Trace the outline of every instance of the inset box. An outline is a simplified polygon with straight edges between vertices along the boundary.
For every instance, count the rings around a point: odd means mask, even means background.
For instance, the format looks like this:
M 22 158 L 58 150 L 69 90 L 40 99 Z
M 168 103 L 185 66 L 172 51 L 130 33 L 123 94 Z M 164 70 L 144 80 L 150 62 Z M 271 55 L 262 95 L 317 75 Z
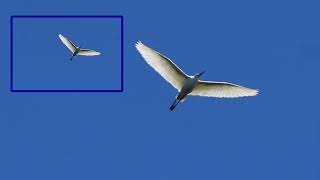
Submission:
M 11 92 L 123 92 L 124 86 L 124 82 L 123 35 L 123 16 L 11 16 L 10 24 L 10 39 L 11 43 L 10 54 L 10 88 Z M 97 50 L 102 54 L 98 56 L 76 56 L 73 61 L 69 61 L 71 53 L 59 39 L 58 34 L 62 34 L 69 38 L 75 44 L 85 48 Z

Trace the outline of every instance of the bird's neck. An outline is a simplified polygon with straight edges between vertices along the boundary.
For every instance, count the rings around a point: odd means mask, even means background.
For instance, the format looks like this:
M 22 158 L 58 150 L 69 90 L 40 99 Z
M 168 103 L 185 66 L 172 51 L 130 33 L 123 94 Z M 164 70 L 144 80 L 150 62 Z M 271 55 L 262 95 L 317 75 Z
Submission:
M 189 83 L 192 84 L 197 84 L 195 83 L 199 82 L 199 77 L 193 76 L 190 78 L 189 79 Z
M 196 76 L 192 76 L 191 79 L 195 80 L 199 80 L 200 77 Z

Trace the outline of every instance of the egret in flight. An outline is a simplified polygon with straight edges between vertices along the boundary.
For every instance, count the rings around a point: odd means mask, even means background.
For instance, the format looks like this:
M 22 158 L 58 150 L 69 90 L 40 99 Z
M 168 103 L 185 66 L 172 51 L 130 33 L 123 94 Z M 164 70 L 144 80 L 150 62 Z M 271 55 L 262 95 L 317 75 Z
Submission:
M 175 88 L 178 90 L 175 100 L 169 109 L 172 111 L 179 103 L 184 101 L 188 95 L 197 96 L 201 96 L 223 98 L 234 98 L 248 96 L 254 96 L 258 94 L 258 90 L 248 88 L 234 84 L 225 82 L 205 81 L 200 80 L 200 77 L 204 74 L 205 70 L 192 76 L 186 74 L 175 64 L 168 58 L 164 56 L 158 52 L 146 46 L 139 41 L 135 44 L 137 49 L 148 64 L 156 71 L 167 81 Z
M 102 53 L 93 50 L 87 49 L 83 49 L 80 47 L 78 47 L 71 42 L 70 40 L 63 36 L 64 35 L 59 34 L 59 37 L 60 39 L 64 44 L 72 53 L 72 58 L 71 56 L 70 60 L 74 60 L 73 59 L 76 55 L 91 56 L 99 55 Z

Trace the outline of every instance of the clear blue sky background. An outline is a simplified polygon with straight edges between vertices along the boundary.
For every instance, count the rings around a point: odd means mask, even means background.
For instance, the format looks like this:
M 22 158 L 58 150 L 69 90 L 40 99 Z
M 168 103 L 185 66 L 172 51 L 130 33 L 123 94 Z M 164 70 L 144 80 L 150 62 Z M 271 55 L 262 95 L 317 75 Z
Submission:
M 53 180 L 60 179 L 65 180 L 110 179 L 114 180 L 133 179 L 146 180 L 181 179 L 190 180 L 207 179 L 232 180 L 236 179 L 257 180 L 283 180 L 320 179 L 320 129 L 319 116 L 320 84 L 320 22 L 319 1 L 272 0 L 267 2 L 227 0 L 222 2 L 202 1 L 189 2 L 162 0 L 164 1 L 60 1 L 25 0 L 2 3 L 0 14 L 0 89 L 0 179 L 13 180 Z M 10 15 L 25 15 L 124 15 L 125 55 L 125 92 L 119 93 L 9 93 L 9 23 Z M 261 90 L 261 96 L 238 99 L 213 99 L 197 97 L 190 97 L 173 112 L 169 112 L 168 108 L 177 92 L 145 63 L 134 47 L 134 43 L 139 40 L 158 50 L 172 59 L 190 75 L 207 69 L 203 79 L 229 81 Z M 62 29 L 51 29 L 58 31 L 90 48 L 107 51 L 107 46 L 94 33 L 107 37 L 110 31 L 103 29 L 87 31 L 79 29 L 75 35 L 73 29 Z M 69 66 L 69 54 L 55 37 L 45 44 L 56 47 L 57 55 L 44 57 L 44 61 L 60 61 L 61 66 Z M 108 68 L 99 66 L 100 61 L 109 61 L 105 52 L 102 57 L 96 57 L 92 59 L 78 58 L 72 63 L 77 67 L 81 63 L 95 63 L 95 69 Z M 24 58 L 40 68 L 45 65 L 38 60 Z M 102 80 L 109 81 L 109 77 L 98 77 Z M 46 81 L 38 76 L 36 81 Z M 79 37 L 87 33 L 93 34 L 89 36 Z M 29 42 L 33 47 L 39 44 Z

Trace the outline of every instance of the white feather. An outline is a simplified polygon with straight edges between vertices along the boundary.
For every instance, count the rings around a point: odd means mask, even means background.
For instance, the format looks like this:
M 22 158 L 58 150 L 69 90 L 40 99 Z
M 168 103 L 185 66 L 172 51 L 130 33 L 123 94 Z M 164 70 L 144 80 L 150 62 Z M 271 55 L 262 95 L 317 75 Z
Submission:
M 63 35 L 59 34 L 59 37 L 60 39 L 69 50 L 73 53 L 76 51 L 77 47 L 69 40 L 65 37 Z
M 80 49 L 80 50 L 77 55 L 90 56 L 100 55 L 102 53 L 93 50 L 87 49 Z
M 139 41 L 139 42 L 136 43 L 136 47 L 137 49 L 148 64 L 154 69 L 167 81 L 178 90 L 181 90 L 182 86 L 183 86 L 186 79 L 189 78 L 183 71 L 168 58 L 162 55 L 158 52 L 146 46 Z
M 204 81 L 203 81 L 199 81 L 199 83 L 198 83 L 190 94 L 190 95 L 197 96 L 217 97 L 220 98 L 232 98 L 248 96 L 253 96 L 257 95 L 259 91 L 234 84 L 229 83 L 225 82 Z

